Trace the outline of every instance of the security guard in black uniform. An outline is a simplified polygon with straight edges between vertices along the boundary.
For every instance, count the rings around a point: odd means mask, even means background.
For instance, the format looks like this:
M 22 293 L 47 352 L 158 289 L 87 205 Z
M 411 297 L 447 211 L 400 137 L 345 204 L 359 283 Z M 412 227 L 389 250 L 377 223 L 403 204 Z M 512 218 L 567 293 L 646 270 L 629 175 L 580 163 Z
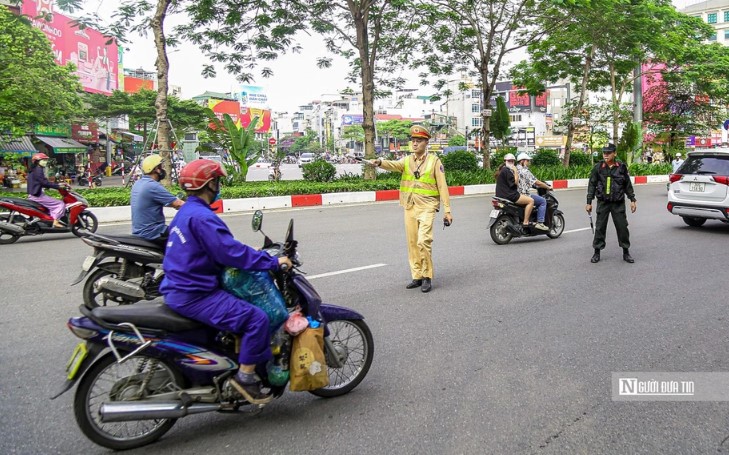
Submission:
M 611 214 L 616 229 L 619 244 L 623 249 L 623 260 L 629 263 L 635 263 L 629 252 L 630 245 L 625 203 L 625 196 L 629 197 L 631 213 L 636 212 L 636 202 L 635 195 L 626 164 L 615 160 L 616 149 L 614 144 L 609 144 L 602 150 L 603 160 L 596 164 L 591 173 L 588 186 L 586 211 L 591 214 L 592 208 L 592 200 L 596 197 L 598 202 L 596 211 L 597 215 L 596 226 L 593 243 L 594 253 L 591 259 L 592 264 L 600 261 L 600 250 L 606 247 L 605 241 L 608 218 Z

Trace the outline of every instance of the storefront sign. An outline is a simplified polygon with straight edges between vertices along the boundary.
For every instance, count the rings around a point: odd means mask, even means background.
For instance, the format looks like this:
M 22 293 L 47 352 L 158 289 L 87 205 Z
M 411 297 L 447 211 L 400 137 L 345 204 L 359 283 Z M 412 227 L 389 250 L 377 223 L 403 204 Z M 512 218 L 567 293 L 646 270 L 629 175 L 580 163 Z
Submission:
M 71 124 L 71 136 L 73 139 L 83 143 L 97 143 L 99 139 L 98 123 L 87 123 L 85 124 Z
M 36 125 L 34 128 L 34 134 L 41 136 L 64 137 L 71 137 L 71 126 L 64 124 L 59 124 L 57 125 Z
M 536 139 L 536 145 L 539 147 L 561 147 L 565 145 L 566 141 L 566 136 L 537 136 Z

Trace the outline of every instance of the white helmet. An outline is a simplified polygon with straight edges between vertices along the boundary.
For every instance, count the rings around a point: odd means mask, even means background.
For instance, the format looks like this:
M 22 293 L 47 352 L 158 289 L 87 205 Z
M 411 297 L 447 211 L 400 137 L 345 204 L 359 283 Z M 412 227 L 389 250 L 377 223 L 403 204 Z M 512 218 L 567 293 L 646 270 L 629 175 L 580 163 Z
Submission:
M 681 153 L 677 153 L 676 156 L 677 157 L 681 157 L 682 156 Z
M 519 154 L 517 158 L 517 161 L 527 160 L 531 160 L 531 158 L 527 153 L 523 152 Z
M 504 157 L 504 161 L 515 160 L 515 156 L 511 153 L 507 153 Z

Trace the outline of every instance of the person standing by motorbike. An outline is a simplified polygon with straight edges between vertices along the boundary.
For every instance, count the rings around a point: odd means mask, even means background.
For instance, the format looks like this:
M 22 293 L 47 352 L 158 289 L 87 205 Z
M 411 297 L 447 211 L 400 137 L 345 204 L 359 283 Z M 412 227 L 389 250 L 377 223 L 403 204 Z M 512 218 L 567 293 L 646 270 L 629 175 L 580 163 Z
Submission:
M 611 216 L 617 232 L 618 242 L 623 249 L 623 260 L 629 263 L 635 262 L 629 252 L 630 246 L 628 224 L 625 206 L 625 195 L 630 201 L 631 214 L 636 211 L 636 200 L 634 191 L 627 167 L 624 163 L 616 160 L 616 147 L 612 143 L 603 148 L 603 160 L 597 163 L 592 169 L 588 185 L 586 210 L 589 215 L 592 211 L 592 199 L 597 197 L 597 218 L 593 243 L 594 253 L 591 259 L 592 264 L 600 261 L 600 251 L 605 248 L 605 242 L 608 217 Z
M 505 199 L 515 204 L 525 206 L 522 230 L 529 225 L 529 221 L 534 205 L 534 199 L 520 193 L 518 188 L 519 176 L 517 168 L 515 166 L 515 156 L 511 153 L 507 153 L 504 157 L 504 162 L 498 169 L 496 173 L 496 183 L 495 196 L 501 198 Z
M 185 203 L 172 194 L 159 182 L 167 176 L 163 166 L 163 160 L 159 155 L 153 154 L 144 159 L 141 166 L 144 176 L 134 184 L 131 193 L 132 229 L 132 234 L 164 246 L 167 239 L 167 228 L 163 208 L 168 206 L 178 210 Z
M 271 401 L 272 396 L 263 389 L 260 377 L 255 372 L 256 365 L 264 363 L 272 357 L 270 346 L 269 321 L 264 311 L 224 290 L 220 278 L 225 267 L 261 271 L 276 270 L 283 265 L 291 268 L 292 262 L 286 257 L 276 258 L 243 244 L 235 239 L 225 223 L 212 210 L 209 205 L 219 198 L 221 178 L 228 175 L 221 164 L 211 160 L 198 159 L 185 166 L 180 173 L 179 182 L 188 195 L 188 199 L 170 223 L 168 244 L 163 264 L 165 276 L 160 288 L 168 306 L 178 313 L 221 330 L 232 332 L 240 337 L 239 368 L 231 383 L 244 398 L 253 404 L 264 404 Z
M 546 199 L 536 194 L 530 194 L 530 189 L 535 186 L 549 190 L 552 190 L 549 185 L 537 179 L 528 168 L 532 158 L 526 153 L 521 152 L 517 158 L 518 165 L 517 166 L 519 177 L 518 185 L 519 193 L 528 196 L 532 198 L 537 209 L 537 222 L 534 227 L 539 230 L 548 231 L 549 227 L 544 224 L 547 205 Z
M 57 189 L 70 187 L 65 184 L 60 184 L 49 182 L 45 175 L 45 168 L 49 157 L 43 153 L 35 153 L 31 159 L 31 166 L 30 171 L 27 177 L 27 187 L 28 199 L 44 206 L 49 209 L 50 215 L 53 219 L 53 228 L 62 229 L 66 227 L 60 220 L 65 215 L 65 205 L 63 201 L 54 198 L 47 195 L 43 189 L 47 188 Z
M 448 189 L 443 166 L 438 157 L 426 152 L 431 134 L 424 126 L 414 125 L 410 131 L 413 154 L 398 160 L 386 160 L 378 159 L 364 162 L 387 170 L 401 173 L 400 192 L 400 205 L 404 207 L 406 233 L 412 281 L 406 285 L 407 289 L 421 288 L 422 292 L 429 293 L 432 287 L 433 269 L 432 257 L 433 225 L 434 218 L 442 202 L 444 211 L 444 224 L 448 226 L 452 223 L 452 217 Z

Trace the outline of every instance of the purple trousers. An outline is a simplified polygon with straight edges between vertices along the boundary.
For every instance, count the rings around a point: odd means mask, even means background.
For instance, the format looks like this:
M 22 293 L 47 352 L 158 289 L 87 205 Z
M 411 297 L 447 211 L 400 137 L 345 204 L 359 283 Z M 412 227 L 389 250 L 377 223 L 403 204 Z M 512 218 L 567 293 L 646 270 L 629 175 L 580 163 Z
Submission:
M 223 290 L 218 290 L 209 295 L 184 303 L 167 303 L 170 308 L 182 315 L 201 322 L 220 330 L 229 331 L 241 337 L 241 343 L 238 362 L 247 365 L 264 363 L 272 357 L 270 349 L 269 319 L 264 311 L 243 300 L 238 298 Z
M 41 192 L 41 195 L 36 197 L 37 196 L 28 195 L 28 199 L 35 202 L 39 203 L 49 209 L 50 215 L 54 220 L 58 220 L 64 216 L 65 212 L 65 205 L 63 201 L 54 198 L 49 196 L 43 192 Z

